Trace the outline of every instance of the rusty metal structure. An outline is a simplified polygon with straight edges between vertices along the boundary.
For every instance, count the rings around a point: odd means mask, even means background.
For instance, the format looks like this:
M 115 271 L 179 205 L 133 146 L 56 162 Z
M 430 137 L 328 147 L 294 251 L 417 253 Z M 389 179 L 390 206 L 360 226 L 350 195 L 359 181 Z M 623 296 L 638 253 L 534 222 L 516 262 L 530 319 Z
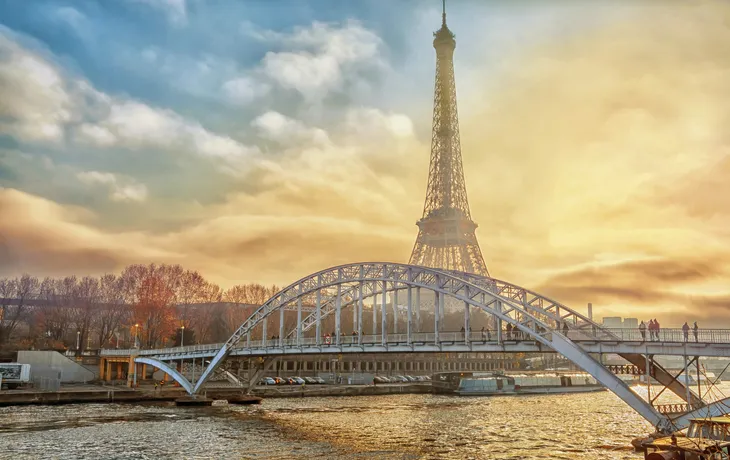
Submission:
M 453 57 L 456 44 L 454 35 L 447 26 L 444 0 L 441 28 L 434 33 L 433 45 L 437 55 L 436 68 L 430 164 L 426 198 L 422 217 L 417 223 L 419 231 L 410 259 L 410 264 L 489 276 L 475 233 L 477 226 L 472 220 L 468 202 L 462 162 Z

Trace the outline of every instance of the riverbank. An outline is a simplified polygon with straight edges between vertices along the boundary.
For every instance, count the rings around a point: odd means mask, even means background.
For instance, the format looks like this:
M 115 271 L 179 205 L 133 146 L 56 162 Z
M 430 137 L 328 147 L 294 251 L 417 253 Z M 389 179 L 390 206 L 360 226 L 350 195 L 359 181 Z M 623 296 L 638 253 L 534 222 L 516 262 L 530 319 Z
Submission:
M 121 387 L 94 385 L 63 386 L 59 391 L 41 391 L 30 389 L 0 391 L 0 406 L 29 405 L 53 405 L 68 404 L 173 401 L 188 395 L 183 389 L 178 387 L 163 388 L 143 387 L 135 389 Z M 254 388 L 250 394 L 252 403 L 257 398 L 264 398 L 318 397 L 329 396 L 354 396 L 431 393 L 431 385 L 417 384 L 352 385 L 261 386 Z M 203 394 L 209 399 L 235 401 L 239 403 L 248 396 L 240 388 L 231 387 L 206 389 Z
M 65 404 L 139 402 L 155 402 L 174 401 L 188 394 L 181 388 L 173 388 L 161 389 L 147 388 L 131 389 L 123 387 L 97 386 L 93 385 L 63 387 L 58 391 L 16 390 L 0 391 L 0 406 L 33 405 L 61 405 Z M 239 389 L 215 389 L 207 392 L 207 398 L 222 399 L 241 402 L 247 396 Z M 252 404 L 261 400 L 255 397 L 251 399 Z

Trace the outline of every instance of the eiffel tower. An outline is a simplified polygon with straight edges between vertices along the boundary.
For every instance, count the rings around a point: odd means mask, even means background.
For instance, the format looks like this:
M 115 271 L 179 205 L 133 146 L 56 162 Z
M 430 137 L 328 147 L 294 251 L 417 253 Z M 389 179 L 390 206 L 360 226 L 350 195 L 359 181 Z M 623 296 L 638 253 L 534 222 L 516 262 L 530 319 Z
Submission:
M 489 276 L 475 233 L 477 226 L 471 219 L 462 164 L 453 59 L 453 55 L 456 44 L 454 36 L 446 24 L 445 0 L 443 0 L 442 26 L 434 35 L 433 45 L 437 55 L 430 164 L 428 183 L 423 215 L 417 223 L 419 231 L 410 259 L 410 264 L 465 272 Z

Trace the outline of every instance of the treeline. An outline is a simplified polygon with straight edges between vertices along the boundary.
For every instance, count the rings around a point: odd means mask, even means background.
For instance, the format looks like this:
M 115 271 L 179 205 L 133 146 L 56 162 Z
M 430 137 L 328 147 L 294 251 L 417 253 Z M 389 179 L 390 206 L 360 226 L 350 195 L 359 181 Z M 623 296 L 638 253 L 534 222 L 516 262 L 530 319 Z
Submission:
M 225 290 L 207 280 L 197 271 L 187 270 L 179 265 L 129 265 L 119 275 L 109 274 L 98 277 L 38 278 L 28 275 L 10 279 L 0 279 L 0 350 L 31 349 L 72 349 L 81 352 L 87 349 L 132 347 L 137 343 L 144 348 L 224 342 L 259 306 L 279 291 L 279 287 L 254 284 L 237 285 Z M 251 331 L 251 340 L 277 337 L 282 333 L 279 322 L 283 320 L 283 335 L 296 332 L 297 312 L 289 308 L 284 314 L 270 314 L 265 327 L 262 323 Z M 434 296 L 424 291 L 421 297 L 420 314 L 413 317 L 413 332 L 432 332 L 434 328 Z M 441 331 L 459 332 L 464 324 L 463 302 L 446 299 L 446 311 L 441 323 Z M 397 331 L 390 297 L 387 310 L 387 332 L 406 333 L 407 316 L 402 307 L 398 310 Z M 493 318 L 484 312 L 472 308 L 471 326 L 474 333 L 482 328 L 493 329 Z M 341 317 L 342 333 L 350 336 L 356 329 L 353 308 L 343 308 Z M 363 334 L 373 334 L 372 297 L 365 301 L 362 329 Z M 335 332 L 334 314 L 322 318 L 321 335 Z M 382 330 L 380 296 L 376 308 L 375 330 L 378 335 Z M 312 295 L 302 303 L 310 313 L 315 303 Z M 316 327 L 303 332 L 304 337 L 315 337 Z
M 0 279 L 0 349 L 37 348 L 74 349 L 128 347 L 138 340 L 141 347 L 152 348 L 183 342 L 189 344 L 225 341 L 230 335 L 253 311 L 256 305 L 260 305 L 279 290 L 276 286 L 265 287 L 259 284 L 236 285 L 227 290 L 207 280 L 197 271 L 184 269 L 181 265 L 129 265 L 119 275 L 109 274 L 98 277 L 37 278 L 29 275 L 13 278 Z M 248 306 L 214 305 L 221 302 L 250 305 Z

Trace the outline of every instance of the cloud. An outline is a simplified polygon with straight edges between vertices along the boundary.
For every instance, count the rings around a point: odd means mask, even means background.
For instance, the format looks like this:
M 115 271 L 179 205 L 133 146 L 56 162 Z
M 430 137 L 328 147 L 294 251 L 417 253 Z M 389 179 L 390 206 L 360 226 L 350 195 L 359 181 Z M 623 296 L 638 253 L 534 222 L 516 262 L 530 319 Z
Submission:
M 107 186 L 110 190 L 110 199 L 114 201 L 123 202 L 142 202 L 146 200 L 148 192 L 145 185 L 137 183 L 132 179 L 128 178 L 121 178 L 114 174 L 106 172 L 89 171 L 76 174 L 78 179 L 84 183 L 92 185 L 102 185 Z
M 64 80 L 56 68 L 38 55 L 27 51 L 11 39 L 10 32 L 0 26 L 0 132 L 11 134 L 23 140 L 36 141 L 58 142 L 63 139 L 63 125 L 71 120 L 72 101 L 67 93 Z
M 115 135 L 119 142 L 123 142 L 128 146 L 134 148 L 149 146 L 169 149 L 174 147 L 183 148 L 191 146 L 192 150 L 204 156 L 224 159 L 234 163 L 257 150 L 247 147 L 228 137 L 211 133 L 197 123 L 188 121 L 171 110 L 157 109 L 135 101 L 120 101 L 111 104 L 108 117 L 97 122 L 101 128 Z
M 592 301 L 596 308 L 625 316 L 664 309 L 688 315 L 697 314 L 704 300 L 728 294 L 727 248 L 730 241 L 724 185 L 730 142 L 724 125 L 730 118 L 730 107 L 716 102 L 730 97 L 730 88 L 725 82 L 730 62 L 729 6 L 724 2 L 710 1 L 693 3 L 668 2 L 662 6 L 637 4 L 620 18 L 576 36 L 568 35 L 540 43 L 531 50 L 511 57 L 501 74 L 491 76 L 498 91 L 478 93 L 468 98 L 461 89 L 460 104 L 469 106 L 470 117 L 462 119 L 461 133 L 466 179 L 474 218 L 480 225 L 478 234 L 489 269 L 496 276 L 539 288 L 570 304 L 583 305 Z M 659 281 L 666 273 L 647 273 L 644 261 L 656 259 L 678 274 L 702 273 L 687 282 Z M 632 260 L 642 264 L 639 271 Z
M 238 176 L 248 168 L 250 157 L 258 153 L 256 146 L 247 146 L 229 136 L 211 132 L 196 121 L 187 119 L 169 109 L 157 108 L 133 99 L 109 95 L 97 90 L 86 81 L 65 75 L 58 67 L 31 50 L 21 47 L 6 34 L 0 33 L 0 79 L 3 83 L 0 90 L 0 130 L 22 141 L 60 143 L 66 140 L 66 131 L 72 133 L 69 140 L 99 148 L 152 149 L 195 154 L 214 160 L 224 172 Z
M 347 112 L 345 122 L 350 132 L 355 134 L 364 138 L 378 138 L 384 135 L 399 138 L 407 138 L 414 135 L 414 127 L 412 122 L 409 117 L 403 114 L 395 113 L 386 113 L 378 109 L 366 107 L 352 108 Z
M 320 101 L 332 91 L 341 91 L 356 82 L 363 71 L 385 67 L 385 61 L 381 58 L 384 43 L 378 35 L 362 26 L 358 21 L 349 20 L 340 25 L 315 22 L 309 27 L 296 26 L 290 34 L 268 30 L 261 30 L 246 23 L 243 28 L 244 34 L 268 44 L 284 48 L 280 51 L 268 51 L 262 61 L 260 70 L 264 77 L 285 89 L 295 90 L 304 96 L 310 103 Z
M 109 147 L 115 145 L 117 142 L 117 137 L 105 127 L 87 123 L 80 124 L 76 131 L 77 139 L 83 143 L 84 142 L 92 143 L 101 147 Z
M 309 273 L 333 260 L 328 248 L 350 246 L 351 250 L 335 258 L 344 263 L 352 256 L 361 259 L 386 259 L 404 243 L 402 236 L 394 235 L 387 227 L 335 218 L 311 216 L 290 216 L 282 214 L 225 214 L 216 209 L 215 216 L 176 232 L 156 233 L 139 231 L 105 232 L 93 226 L 96 216 L 80 208 L 60 205 L 16 190 L 0 188 L 0 212 L 14 218 L 0 220 L 0 230 L 9 257 L 15 262 L 14 266 L 0 265 L 0 277 L 25 271 L 40 276 L 58 276 L 69 273 L 97 275 L 106 271 L 119 271 L 125 264 L 155 262 L 180 263 L 203 272 L 208 278 L 227 286 L 237 283 L 253 281 L 272 283 L 287 279 L 294 273 Z M 266 209 L 270 201 L 264 200 L 252 209 Z M 303 247 L 308 248 L 308 257 L 295 257 Z M 260 265 L 260 260 L 269 260 L 268 264 Z
M 266 96 L 270 90 L 270 85 L 250 77 L 238 77 L 227 81 L 223 84 L 222 88 L 226 95 L 231 98 L 231 100 L 237 104 L 245 105 L 258 98 Z
M 256 40 L 253 64 L 202 52 L 180 57 L 154 45 L 133 55 L 135 64 L 145 57 L 171 87 L 184 88 L 177 112 L 130 96 L 101 92 L 83 79 L 71 78 L 42 54 L 5 41 L 0 56 L 0 74 L 14 91 L 0 98 L 2 132 L 35 149 L 48 148 L 57 164 L 74 164 L 74 168 L 46 172 L 52 179 L 66 173 L 81 188 L 77 172 L 104 172 L 150 186 L 148 200 L 120 208 L 135 210 L 123 232 L 109 225 L 110 211 L 89 212 L 43 200 L 21 184 L 0 193 L 1 210 L 19 217 L 0 221 L 5 257 L 13 260 L 12 273 L 95 273 L 134 262 L 180 262 L 225 285 L 251 281 L 285 283 L 327 266 L 357 260 L 408 260 L 422 209 L 429 164 L 433 51 L 423 35 L 401 53 L 409 58 L 390 72 L 387 53 L 395 47 L 358 22 L 299 26 L 284 32 L 249 27 L 244 33 Z M 509 39 L 511 20 L 533 7 L 523 5 L 498 17 L 500 32 L 483 38 L 482 30 L 457 31 L 456 69 L 464 171 L 478 238 L 492 275 L 538 290 L 577 308 L 593 301 L 596 316 L 660 316 L 667 326 L 694 317 L 730 326 L 728 272 L 730 237 L 728 104 L 727 70 L 730 66 L 730 8 L 725 1 L 699 2 L 634 3 L 588 27 L 552 27 L 550 33 L 529 29 L 505 55 L 501 39 Z M 552 24 L 575 23 L 569 1 Z M 580 7 L 582 16 L 616 8 L 607 2 L 594 11 L 592 4 Z M 372 81 L 383 84 L 367 98 L 357 92 Z M 162 228 L 149 222 L 173 214 L 176 219 Z M 16 65 L 28 56 L 46 71 Z M 85 187 L 111 187 L 112 180 L 97 178 Z M 236 178 L 222 177 L 212 168 L 227 168 Z
M 327 133 L 322 129 L 306 127 L 301 121 L 293 119 L 275 111 L 269 111 L 254 119 L 250 124 L 257 129 L 262 137 L 284 144 L 301 143 L 299 142 L 306 141 L 317 144 L 327 144 L 329 140 Z
M 72 7 L 66 6 L 58 8 L 55 12 L 56 17 L 60 20 L 68 24 L 75 30 L 81 33 L 85 32 L 86 21 L 87 19 L 85 15 L 76 9 Z
M 127 0 L 131 2 L 145 4 L 166 14 L 170 22 L 176 25 L 185 25 L 187 22 L 187 9 L 186 0 Z

